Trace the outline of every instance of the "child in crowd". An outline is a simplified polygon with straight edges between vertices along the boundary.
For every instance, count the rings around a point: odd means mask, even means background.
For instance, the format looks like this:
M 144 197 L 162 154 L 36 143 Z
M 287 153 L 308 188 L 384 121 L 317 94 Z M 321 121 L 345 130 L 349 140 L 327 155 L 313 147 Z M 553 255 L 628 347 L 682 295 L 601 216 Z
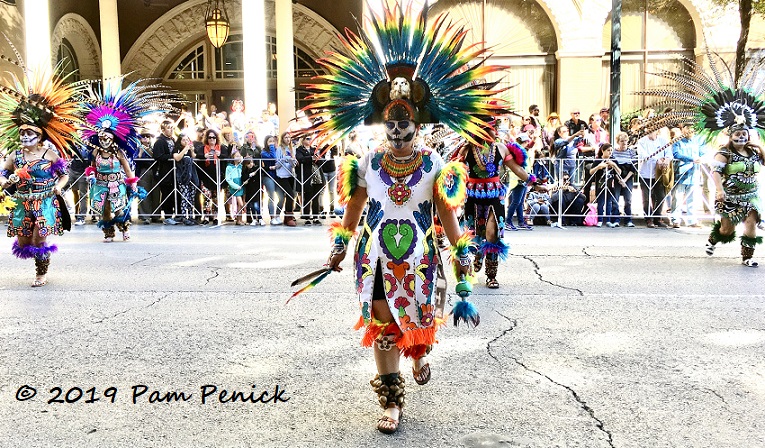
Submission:
M 229 191 L 230 197 L 230 212 L 231 218 L 235 220 L 236 225 L 245 225 L 242 219 L 244 189 L 242 183 L 242 155 L 238 152 L 234 152 L 233 157 L 234 163 L 227 166 L 225 176 Z
M 550 206 L 551 208 L 550 196 L 547 191 L 546 186 L 538 182 L 533 184 L 532 190 L 527 194 L 527 203 L 530 209 L 529 218 L 532 224 L 533 224 L 535 218 L 540 212 L 544 217 L 547 225 L 552 225 L 552 222 L 550 218 Z
M 611 145 L 607 143 L 601 146 L 597 152 L 597 156 L 589 166 L 588 172 L 592 179 L 595 186 L 598 216 L 598 221 L 597 226 L 601 228 L 605 219 L 607 227 L 618 227 L 618 216 L 612 218 L 613 210 L 613 199 L 614 179 L 622 173 L 615 161 L 611 158 L 613 150 Z
M 260 207 L 261 193 L 261 181 L 259 176 L 263 175 L 259 171 L 252 157 L 246 157 L 243 161 L 241 178 L 243 183 L 245 211 L 242 213 L 249 213 L 252 220 L 250 225 L 255 226 L 263 226 L 265 224 L 262 218 Z

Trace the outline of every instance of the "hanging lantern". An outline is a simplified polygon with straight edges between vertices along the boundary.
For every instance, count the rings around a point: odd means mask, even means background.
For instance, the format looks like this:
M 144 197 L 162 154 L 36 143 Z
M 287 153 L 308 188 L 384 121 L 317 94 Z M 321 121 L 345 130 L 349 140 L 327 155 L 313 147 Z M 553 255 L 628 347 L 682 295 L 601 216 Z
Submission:
M 219 48 L 225 43 L 229 35 L 230 25 L 227 14 L 225 10 L 225 5 L 223 0 L 209 0 L 205 17 L 205 24 L 208 37 L 214 47 Z

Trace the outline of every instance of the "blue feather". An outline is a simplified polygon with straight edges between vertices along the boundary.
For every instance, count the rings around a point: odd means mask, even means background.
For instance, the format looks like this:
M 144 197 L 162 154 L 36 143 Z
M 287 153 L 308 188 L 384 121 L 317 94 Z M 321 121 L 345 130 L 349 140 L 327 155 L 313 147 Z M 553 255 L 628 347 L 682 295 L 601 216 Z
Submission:
M 454 325 L 457 327 L 461 320 L 470 327 L 471 325 L 474 327 L 478 326 L 480 322 L 480 316 L 476 307 L 470 302 L 464 299 L 458 302 L 454 307 L 452 311 L 454 318 Z

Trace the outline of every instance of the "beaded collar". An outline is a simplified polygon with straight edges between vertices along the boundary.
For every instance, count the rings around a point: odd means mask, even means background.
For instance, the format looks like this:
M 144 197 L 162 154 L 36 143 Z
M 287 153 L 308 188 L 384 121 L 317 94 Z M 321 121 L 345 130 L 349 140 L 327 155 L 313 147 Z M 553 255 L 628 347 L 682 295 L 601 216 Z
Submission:
M 422 165 L 423 161 L 422 152 L 417 150 L 413 150 L 412 154 L 403 158 L 399 158 L 393 155 L 391 150 L 386 150 L 380 161 L 380 166 L 391 178 L 400 179 L 411 175 Z

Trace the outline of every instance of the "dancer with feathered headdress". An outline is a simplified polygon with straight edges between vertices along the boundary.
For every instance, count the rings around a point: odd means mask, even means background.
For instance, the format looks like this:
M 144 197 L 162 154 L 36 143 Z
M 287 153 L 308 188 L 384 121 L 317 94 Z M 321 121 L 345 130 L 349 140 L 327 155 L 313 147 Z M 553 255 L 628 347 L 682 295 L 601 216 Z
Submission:
M 137 153 L 140 145 L 140 137 L 138 130 L 142 123 L 142 118 L 150 114 L 172 110 L 171 101 L 180 101 L 176 93 L 166 87 L 152 83 L 146 80 L 139 80 L 124 87 L 120 87 L 122 79 L 117 79 L 95 82 L 89 86 L 88 95 L 85 101 L 86 110 L 85 117 L 86 126 L 82 133 L 92 150 L 92 165 L 85 170 L 91 185 L 89 197 L 91 209 L 102 216 L 98 223 L 104 234 L 104 242 L 112 242 L 115 236 L 115 226 L 121 231 L 124 241 L 130 241 L 129 233 L 132 199 L 145 197 L 146 193 L 142 188 L 137 186 L 138 178 L 133 175 L 132 160 Z
M 388 143 L 359 160 L 350 156 L 340 169 L 339 194 L 347 206 L 342 223 L 332 226 L 333 246 L 328 266 L 338 272 L 365 206 L 367 213 L 358 235 L 354 260 L 361 312 L 357 328 L 365 328 L 362 345 L 373 346 L 378 374 L 371 383 L 385 412 L 376 425 L 381 432 L 392 433 L 397 430 L 404 401 L 404 380 L 399 371 L 400 355 L 412 358 L 414 379 L 419 384 L 427 384 L 432 373 L 424 358 L 436 341 L 436 329 L 442 322 L 435 319 L 436 270 L 439 256 L 435 239 L 434 211 L 438 212 L 444 231 L 453 246 L 455 273 L 470 275 L 470 236 L 462 238 L 455 212 L 465 199 L 465 166 L 458 162 L 445 163 L 438 153 L 414 144 L 421 124 L 442 122 L 470 140 L 490 138 L 483 117 L 501 112 L 504 107 L 493 101 L 496 84 L 476 81 L 504 68 L 481 64 L 468 66 L 486 55 L 480 45 L 463 46 L 466 31 L 454 25 L 443 14 L 427 24 L 427 3 L 420 14 L 413 15 L 411 1 L 404 5 L 383 1 L 383 13 L 367 18 L 371 34 L 347 32 L 343 40 L 347 54 L 333 53 L 319 61 L 329 72 L 307 87 L 312 102 L 305 110 L 314 111 L 315 125 L 306 132 L 316 132 L 318 145 L 329 144 L 346 135 L 358 124 L 384 124 Z M 454 314 L 477 325 L 478 315 L 473 306 L 464 306 Z
M 15 204 L 10 213 L 7 233 L 9 237 L 16 237 L 13 247 L 14 256 L 24 259 L 35 258 L 36 276 L 31 286 L 36 287 L 44 286 L 47 282 L 47 275 L 51 254 L 57 250 L 57 246 L 46 242 L 49 235 L 62 235 L 64 230 L 68 230 L 68 214 L 60 194 L 68 179 L 67 162 L 72 150 L 78 143 L 77 127 L 81 122 L 78 116 L 81 107 L 77 100 L 85 85 L 78 83 L 68 84 L 49 69 L 28 70 L 17 51 L 16 60 L 0 55 L 0 59 L 15 65 L 22 70 L 22 78 L 13 75 L 13 86 L 0 86 L 0 150 L 5 157 L 0 176 L 0 184 L 7 193 L 12 194 Z
M 729 142 L 717 150 L 712 165 L 714 182 L 716 187 L 715 209 L 721 219 L 715 222 L 706 244 L 706 254 L 712 256 L 718 243 L 727 243 L 735 240 L 735 225 L 744 222 L 744 232 L 740 239 L 741 245 L 742 265 L 755 268 L 759 264 L 752 259 L 756 244 L 762 243 L 762 237 L 756 237 L 756 226 L 763 217 L 763 205 L 759 196 L 757 176 L 763 165 L 765 158 L 762 147 L 752 142 L 752 134 L 759 134 L 761 141 L 765 136 L 765 79 L 762 74 L 765 70 L 765 57 L 760 55 L 749 60 L 741 77 L 736 80 L 728 68 L 726 72 L 717 67 L 721 60 L 708 52 L 707 57 L 711 73 L 706 72 L 702 66 L 691 60 L 684 60 L 689 68 L 678 73 L 665 71 L 654 74 L 676 83 L 673 89 L 656 89 L 644 91 L 637 94 L 662 98 L 658 106 L 670 106 L 674 110 L 651 117 L 646 124 L 645 131 L 649 133 L 664 126 L 672 127 L 678 124 L 690 124 L 698 133 L 713 142 L 721 132 L 728 131 Z
M 474 242 L 478 247 L 473 266 L 474 270 L 478 273 L 485 261 L 486 287 L 493 289 L 499 288 L 499 283 L 496 278 L 500 261 L 508 258 L 509 246 L 503 241 L 505 222 L 505 208 L 503 202 L 508 190 L 499 175 L 500 168 L 504 166 L 511 170 L 523 183 L 530 184 L 536 181 L 536 176 L 525 171 L 528 157 L 526 150 L 513 141 L 507 144 L 496 141 L 493 126 L 487 126 L 486 131 L 489 137 L 466 142 L 455 154 L 456 160 L 462 161 L 468 166 L 467 195 L 464 217 L 464 226 L 475 235 Z

